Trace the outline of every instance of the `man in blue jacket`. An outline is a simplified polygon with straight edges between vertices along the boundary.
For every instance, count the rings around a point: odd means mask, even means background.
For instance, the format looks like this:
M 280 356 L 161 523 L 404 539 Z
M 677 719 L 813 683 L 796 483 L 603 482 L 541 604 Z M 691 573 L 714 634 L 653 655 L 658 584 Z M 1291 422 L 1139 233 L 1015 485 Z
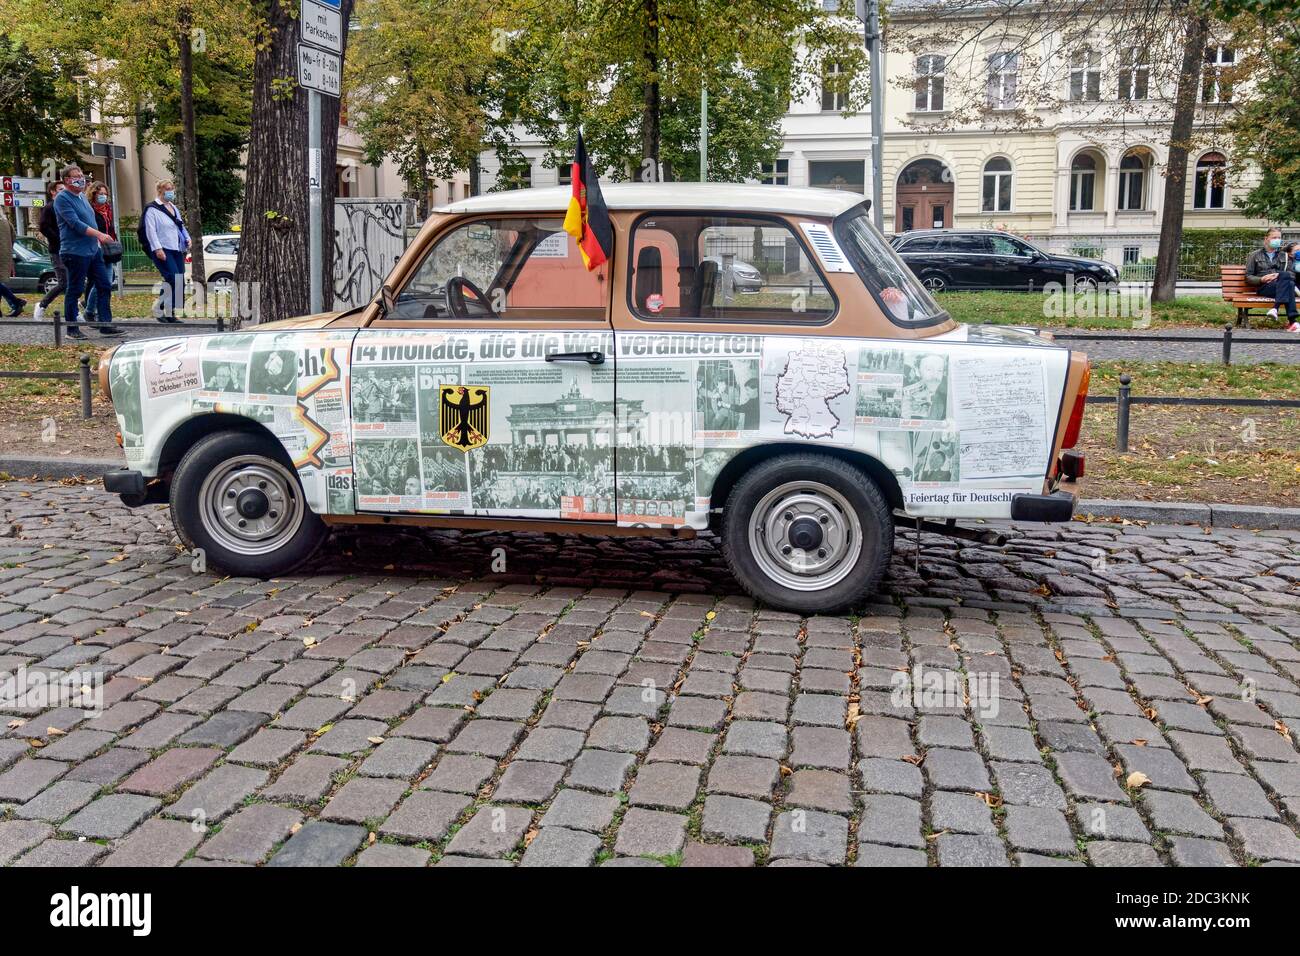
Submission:
M 77 327 L 78 319 L 77 304 L 88 278 L 98 291 L 97 296 L 102 322 L 97 329 L 104 335 L 120 335 L 122 330 L 112 325 L 111 304 L 111 278 L 100 247 L 113 239 L 109 234 L 98 229 L 94 213 L 84 194 L 88 182 L 79 166 L 71 165 L 63 169 L 62 180 L 66 188 L 54 198 L 54 208 L 58 223 L 60 242 L 60 256 L 67 270 L 64 314 L 70 336 L 76 338 L 85 337 Z

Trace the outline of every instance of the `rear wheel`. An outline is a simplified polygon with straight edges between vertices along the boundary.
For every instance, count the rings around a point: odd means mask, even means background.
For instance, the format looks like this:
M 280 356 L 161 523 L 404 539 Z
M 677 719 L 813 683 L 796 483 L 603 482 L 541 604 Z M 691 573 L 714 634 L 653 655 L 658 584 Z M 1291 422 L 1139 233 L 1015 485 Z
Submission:
M 208 278 L 207 288 L 209 293 L 230 293 L 234 287 L 234 278 L 233 274 L 226 272 L 220 272 L 212 275 Z
M 926 272 L 921 275 L 921 281 L 925 288 L 931 292 L 942 292 L 948 289 L 949 283 L 947 279 L 943 274 L 936 272 Z
M 266 436 L 230 430 L 207 436 L 191 448 L 182 459 L 171 481 L 170 502 L 176 531 L 187 548 L 203 548 L 207 565 L 233 574 L 264 577 L 287 573 L 311 557 L 329 533 L 321 519 L 307 508 L 298 478 L 282 449 Z
M 804 613 L 830 613 L 854 605 L 876 587 L 890 560 L 893 546 L 893 525 L 889 507 L 874 481 L 862 470 L 834 456 L 811 452 L 782 455 L 763 462 L 746 473 L 732 489 L 723 511 L 722 548 L 734 575 L 751 595 L 778 608 Z

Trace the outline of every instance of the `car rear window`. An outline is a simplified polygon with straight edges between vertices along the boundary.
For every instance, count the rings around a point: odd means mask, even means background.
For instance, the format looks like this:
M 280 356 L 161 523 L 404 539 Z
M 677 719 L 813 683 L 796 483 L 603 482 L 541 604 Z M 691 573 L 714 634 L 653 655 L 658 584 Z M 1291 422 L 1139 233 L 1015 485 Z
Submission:
M 884 313 L 898 326 L 913 328 L 940 324 L 950 320 L 948 315 L 921 284 L 898 253 L 884 241 L 869 221 L 865 202 L 845 212 L 835 220 L 835 234 L 861 280 L 873 296 Z

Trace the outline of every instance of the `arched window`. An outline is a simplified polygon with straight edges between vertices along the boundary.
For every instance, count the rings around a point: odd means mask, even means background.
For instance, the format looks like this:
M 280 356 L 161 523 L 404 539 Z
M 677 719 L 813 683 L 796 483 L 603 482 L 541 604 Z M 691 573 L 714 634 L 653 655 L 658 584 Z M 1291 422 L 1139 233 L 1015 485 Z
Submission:
M 1207 152 L 1197 162 L 1195 170 L 1193 207 L 1197 209 L 1223 209 L 1226 205 L 1226 158 L 1219 152 Z
M 983 175 L 982 210 L 986 212 L 1005 212 L 1010 211 L 1012 203 L 1012 165 L 1005 157 L 994 157 L 985 164 Z
M 1098 164 L 1096 158 L 1088 153 L 1081 153 L 1072 161 L 1070 177 L 1070 199 L 1069 210 L 1074 211 L 1093 211 L 1095 207 L 1095 190 Z
M 1134 151 L 1125 155 L 1120 164 L 1118 210 L 1142 210 L 1146 208 L 1146 174 L 1148 166 L 1145 153 Z

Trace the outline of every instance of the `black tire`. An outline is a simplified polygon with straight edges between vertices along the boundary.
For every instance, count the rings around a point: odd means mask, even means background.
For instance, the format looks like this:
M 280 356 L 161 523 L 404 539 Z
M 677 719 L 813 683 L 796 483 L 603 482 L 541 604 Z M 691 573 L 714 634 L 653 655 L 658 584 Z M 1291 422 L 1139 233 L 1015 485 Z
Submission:
M 920 280 L 927 290 L 933 293 L 938 292 L 945 292 L 951 288 L 951 284 L 947 277 L 942 273 L 935 271 L 925 271 L 919 276 Z
M 863 470 L 839 458 L 821 452 L 796 452 L 769 458 L 747 471 L 731 490 L 724 505 L 721 536 L 724 555 L 736 579 L 754 597 L 776 608 L 801 613 L 833 613 L 857 605 L 877 586 L 892 557 L 894 530 L 890 506 L 872 478 Z M 843 527 L 842 559 L 831 571 L 802 578 L 803 571 L 793 572 L 782 568 L 782 560 L 802 563 L 802 555 L 811 561 L 819 544 L 830 544 L 831 537 L 817 538 L 810 549 L 785 550 L 786 558 L 776 557 L 781 548 L 765 530 L 764 515 L 772 516 L 773 522 L 782 521 L 805 505 L 786 505 L 802 497 L 815 501 L 819 496 L 832 506 L 829 516 L 813 510 L 797 514 L 795 523 L 811 519 L 823 529 Z M 851 543 L 854 538 L 860 543 L 855 553 Z M 813 536 L 826 533 L 812 528 Z M 828 553 L 833 557 L 837 549 L 832 546 Z M 756 547 L 769 554 L 756 554 Z
M 233 274 L 226 272 L 220 272 L 214 274 L 208 278 L 207 284 L 210 290 L 214 286 L 219 288 L 225 286 L 234 284 L 235 278 Z
M 187 549 L 203 548 L 206 567 L 240 576 L 267 577 L 286 574 L 310 558 L 329 534 L 322 520 L 307 507 L 299 479 L 283 449 L 268 436 L 242 431 L 223 431 L 202 438 L 183 457 L 170 483 L 170 506 L 176 532 Z M 282 519 L 283 531 L 242 551 L 223 542 L 218 534 L 231 541 L 237 532 L 221 530 L 226 522 L 212 511 L 205 516 L 204 498 L 227 500 L 228 494 L 215 494 L 218 489 L 245 480 L 249 486 L 234 498 L 239 503 L 246 492 L 256 497 L 257 476 L 264 475 L 270 481 L 272 498 L 261 492 L 263 501 L 251 501 L 254 507 L 264 503 L 266 511 L 256 519 L 270 523 L 282 513 L 295 517 Z M 287 504 L 277 512 L 277 500 Z
M 58 280 L 56 274 L 49 273 L 41 276 L 38 285 L 38 292 L 45 294 L 58 287 Z

